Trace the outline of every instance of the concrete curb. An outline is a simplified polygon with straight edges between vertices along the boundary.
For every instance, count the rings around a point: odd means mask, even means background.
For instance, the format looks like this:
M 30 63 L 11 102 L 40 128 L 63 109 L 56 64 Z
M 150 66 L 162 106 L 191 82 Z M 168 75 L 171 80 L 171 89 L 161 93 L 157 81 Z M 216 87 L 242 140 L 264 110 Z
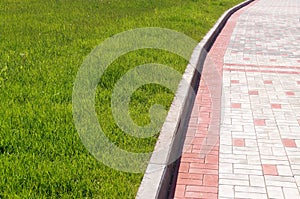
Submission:
M 217 37 L 225 25 L 229 17 L 236 11 L 254 1 L 255 0 L 247 0 L 242 3 L 230 9 L 223 14 L 213 27 L 196 47 L 193 52 L 190 59 L 173 101 L 169 111 L 168 115 L 162 128 L 154 150 L 159 151 L 164 150 L 166 154 L 161 157 L 156 157 L 152 155 L 137 194 L 136 199 L 148 199 L 161 198 L 165 199 L 169 197 L 172 179 L 178 165 L 178 160 L 172 163 L 171 161 L 181 156 L 183 144 L 185 139 L 186 132 L 195 98 L 195 91 L 197 91 L 200 80 L 202 68 L 207 54 Z M 187 81 L 192 86 L 190 87 L 185 86 Z M 198 67 L 195 70 L 194 66 Z

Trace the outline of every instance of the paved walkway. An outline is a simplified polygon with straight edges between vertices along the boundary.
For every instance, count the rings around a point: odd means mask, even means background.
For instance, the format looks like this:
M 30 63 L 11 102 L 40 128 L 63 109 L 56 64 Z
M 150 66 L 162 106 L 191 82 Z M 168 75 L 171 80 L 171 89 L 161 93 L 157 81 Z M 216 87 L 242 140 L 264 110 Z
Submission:
M 185 145 L 180 164 L 174 198 L 259 198 L 276 198 L 295 199 L 300 198 L 300 60 L 300 0 L 257 0 L 233 14 L 208 54 L 209 58 L 205 65 L 189 126 L 186 140 L 192 140 L 191 145 Z

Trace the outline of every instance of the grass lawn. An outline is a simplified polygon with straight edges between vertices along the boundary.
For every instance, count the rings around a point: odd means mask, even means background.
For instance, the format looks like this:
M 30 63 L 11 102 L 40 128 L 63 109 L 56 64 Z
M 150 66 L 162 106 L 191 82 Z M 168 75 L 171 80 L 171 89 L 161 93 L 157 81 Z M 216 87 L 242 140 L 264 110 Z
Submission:
M 84 147 L 76 131 L 72 116 L 72 90 L 77 71 L 90 51 L 105 39 L 117 33 L 130 29 L 142 27 L 157 27 L 168 28 L 182 32 L 198 41 L 202 38 L 224 11 L 243 0 L 57 0 L 0 0 L 0 151 L 0 198 L 134 198 L 143 175 L 120 172 L 112 169 L 97 161 Z M 96 108 L 102 128 L 110 139 L 121 148 L 136 152 L 148 152 L 152 150 L 155 144 L 157 136 L 145 139 L 137 139 L 129 136 L 120 130 L 113 120 L 110 104 L 111 94 L 115 84 L 122 75 L 135 66 L 142 64 L 155 62 L 171 66 L 182 73 L 185 69 L 186 61 L 175 55 L 165 51 L 153 50 L 141 50 L 124 55 L 115 61 L 108 69 L 102 77 L 98 87 Z M 131 98 L 130 113 L 134 121 L 142 126 L 149 122 L 148 110 L 154 103 L 159 103 L 168 108 L 172 101 L 173 95 L 170 91 L 158 85 L 147 85 L 138 89 Z

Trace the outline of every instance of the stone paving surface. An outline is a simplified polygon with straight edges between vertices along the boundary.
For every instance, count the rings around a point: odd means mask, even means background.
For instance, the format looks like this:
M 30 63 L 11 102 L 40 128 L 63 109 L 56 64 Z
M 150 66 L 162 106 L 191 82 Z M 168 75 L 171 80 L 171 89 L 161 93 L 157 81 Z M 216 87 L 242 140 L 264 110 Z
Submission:
M 187 139 L 193 139 L 191 146 L 185 146 L 185 151 L 182 155 L 174 198 L 218 198 L 222 199 L 237 198 L 279 198 L 292 199 L 300 198 L 300 57 L 300 0 L 258 0 L 234 14 L 228 22 L 209 53 L 209 57 L 213 59 L 214 65 L 206 61 L 188 130 Z M 220 72 L 213 71 L 216 75 L 216 84 L 209 81 L 213 66 Z M 221 119 L 213 119 L 217 115 Z

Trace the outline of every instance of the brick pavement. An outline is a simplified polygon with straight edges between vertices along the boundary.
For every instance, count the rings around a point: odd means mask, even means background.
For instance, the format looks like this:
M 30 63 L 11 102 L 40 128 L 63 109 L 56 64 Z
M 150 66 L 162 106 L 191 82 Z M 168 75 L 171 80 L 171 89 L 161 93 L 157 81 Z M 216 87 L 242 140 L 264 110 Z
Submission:
M 206 61 L 195 102 L 186 139 L 192 139 L 192 145 L 186 146 L 181 159 L 174 198 L 284 198 L 288 199 L 300 198 L 300 57 L 300 0 L 258 0 L 246 7 L 234 13 L 220 34 L 209 53 L 209 57 L 214 63 Z M 215 82 L 211 82 L 211 73 L 215 74 Z M 212 70 L 213 66 L 217 70 Z

